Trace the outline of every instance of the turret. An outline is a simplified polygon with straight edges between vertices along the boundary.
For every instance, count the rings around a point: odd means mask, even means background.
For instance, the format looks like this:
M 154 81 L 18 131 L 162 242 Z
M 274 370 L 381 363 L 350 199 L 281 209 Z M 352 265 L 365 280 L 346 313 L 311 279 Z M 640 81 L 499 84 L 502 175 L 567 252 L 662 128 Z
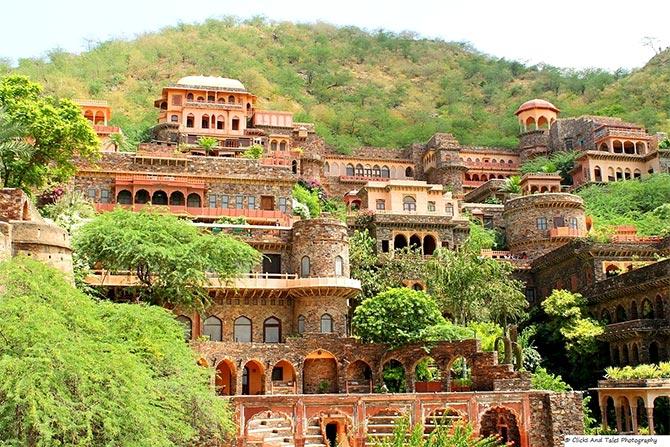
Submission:
M 519 144 L 521 162 L 547 153 L 548 149 L 548 134 L 549 130 L 558 117 L 560 110 L 550 102 L 540 99 L 533 99 L 522 104 L 515 113 L 518 119 L 520 129 Z

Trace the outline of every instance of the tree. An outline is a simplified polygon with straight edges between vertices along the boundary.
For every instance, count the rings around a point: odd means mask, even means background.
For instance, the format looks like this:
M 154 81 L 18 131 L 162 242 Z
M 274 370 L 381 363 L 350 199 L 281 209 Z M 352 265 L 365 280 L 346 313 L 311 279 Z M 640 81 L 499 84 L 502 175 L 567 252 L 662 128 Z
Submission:
M 503 445 L 496 437 L 479 437 L 471 424 L 461 419 L 451 423 L 437 419 L 432 421 L 435 426 L 428 436 L 424 436 L 424 426 L 420 423 L 411 428 L 408 417 L 403 417 L 396 422 L 391 436 L 372 443 L 376 447 L 491 447 L 495 447 Z
M 218 144 L 218 140 L 216 138 L 212 137 L 200 137 L 197 141 L 199 146 L 203 148 L 208 152 L 215 148 Z
M 4 187 L 22 188 L 28 192 L 33 188 L 41 187 L 50 180 L 65 181 L 75 173 L 74 157 L 78 156 L 87 159 L 95 159 L 99 153 L 99 145 L 98 140 L 89 123 L 83 116 L 79 107 L 70 100 L 44 95 L 41 86 L 21 76 L 8 76 L 0 80 L 0 109 L 4 110 L 5 117 L 0 122 L 11 133 L 20 130 L 20 135 L 14 134 L 10 141 L 22 140 L 24 144 L 18 148 L 14 145 L 0 144 L 0 173 Z
M 520 185 L 521 177 L 517 175 L 513 175 L 506 179 L 504 185 L 500 189 L 500 191 L 505 193 L 520 194 L 521 192 L 521 187 Z
M 303 206 L 293 206 L 294 213 L 299 214 L 304 219 L 317 218 L 321 213 L 321 205 L 318 191 L 309 189 L 299 184 L 295 184 L 292 191 L 293 200 Z
M 114 147 L 116 151 L 124 151 L 128 149 L 130 145 L 127 139 L 123 133 L 118 132 L 109 135 L 109 140 Z
M 421 340 L 426 330 L 432 326 L 445 323 L 436 302 L 426 293 L 406 288 L 394 288 L 381 293 L 373 297 L 365 299 L 355 310 L 352 325 L 356 333 L 366 342 L 385 343 L 396 346 Z
M 554 334 L 559 333 L 564 340 L 566 350 L 574 362 L 579 362 L 580 358 L 590 356 L 597 352 L 596 337 L 603 334 L 604 330 L 603 325 L 597 321 L 587 316 L 586 301 L 581 294 L 570 292 L 566 290 L 554 290 L 551 295 L 542 302 L 542 309 L 550 318 L 549 326 Z
M 130 289 L 138 299 L 155 304 L 168 304 L 199 308 L 208 303 L 208 295 L 204 287 L 209 283 L 208 271 L 217 274 L 220 280 L 225 282 L 241 274 L 249 272 L 260 260 L 260 254 L 244 242 L 223 234 L 215 235 L 203 233 L 190 223 L 168 214 L 161 214 L 154 210 L 134 212 L 118 208 L 112 212 L 101 214 L 78 230 L 74 238 L 74 248 L 94 266 L 110 272 L 129 271 L 135 273 L 141 285 Z
M 257 144 L 254 144 L 244 151 L 242 155 L 244 158 L 253 159 L 259 159 L 263 156 L 264 150 L 262 146 Z
M 51 204 L 47 204 L 40 209 L 41 214 L 45 217 L 51 219 L 58 225 L 67 230 L 69 234 L 73 234 L 73 229 L 95 216 L 95 210 L 91 202 L 85 196 L 82 192 L 74 190 L 67 190 Z
M 168 311 L 156 306 L 120 304 L 93 300 L 69 284 L 61 273 L 38 262 L 23 257 L 0 263 L 0 337 L 3 341 L 0 345 L 0 444 L 15 446 L 39 446 L 69 445 L 76 446 L 143 445 L 165 446 L 216 445 L 234 430 L 230 409 L 213 392 L 208 371 L 196 365 L 196 358 L 184 340 L 183 329 Z

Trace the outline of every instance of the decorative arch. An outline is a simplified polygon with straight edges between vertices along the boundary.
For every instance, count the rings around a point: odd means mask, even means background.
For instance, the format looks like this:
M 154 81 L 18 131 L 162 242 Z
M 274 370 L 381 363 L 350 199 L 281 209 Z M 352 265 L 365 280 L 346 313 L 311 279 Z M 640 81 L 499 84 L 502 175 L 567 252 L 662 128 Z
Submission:
M 218 342 L 222 341 L 222 321 L 217 316 L 211 315 L 204 320 L 203 329 L 203 336 L 208 337 L 210 341 L 214 341 Z
M 149 202 L 150 200 L 150 195 L 148 191 L 144 189 L 139 189 L 135 194 L 135 196 L 134 203 L 139 204 L 145 204 Z
M 549 127 L 549 123 L 546 117 L 545 116 L 541 116 L 538 118 L 537 125 L 538 129 L 546 129 Z
M 303 393 L 308 394 L 317 394 L 338 393 L 338 364 L 336 358 L 330 351 L 319 349 L 312 352 L 306 356 L 303 365 Z
M 186 341 L 187 341 L 191 340 L 192 336 L 192 319 L 187 316 L 183 315 L 179 315 L 176 319 L 183 326 L 184 330 L 184 337 Z
M 158 190 L 153 193 L 151 200 L 152 205 L 168 205 L 168 198 L 167 193 L 161 190 Z
M 627 314 L 623 306 L 619 304 L 616 308 L 616 321 L 617 323 L 627 321 Z
M 644 319 L 654 319 L 655 317 L 654 312 L 654 308 L 650 300 L 645 298 L 642 303 L 641 306 L 641 317 Z
M 412 177 L 414 176 L 414 172 L 412 168 L 413 167 L 407 167 L 405 170 L 405 177 Z
M 296 371 L 292 363 L 284 359 L 282 359 L 274 365 L 271 371 L 272 394 L 290 394 L 296 392 Z
M 264 343 L 281 343 L 281 322 L 277 317 L 271 316 L 266 319 L 263 324 L 263 339 Z
M 323 333 L 332 333 L 334 330 L 334 323 L 333 318 L 329 313 L 325 313 L 321 315 L 320 320 L 320 332 Z
M 261 362 L 256 360 L 250 360 L 244 365 L 242 376 L 242 395 L 260 395 L 265 394 L 265 370 Z
M 121 190 L 117 195 L 116 202 L 119 204 L 130 205 L 133 203 L 133 199 L 132 194 L 130 191 L 126 190 Z
M 192 193 L 188 195 L 187 200 L 187 207 L 194 207 L 198 208 L 202 206 L 202 201 L 200 196 L 196 193 Z
M 423 254 L 428 256 L 433 255 L 434 252 L 437 247 L 437 242 L 434 236 L 432 235 L 425 235 L 423 241 Z
M 236 394 L 236 386 L 237 379 L 236 368 L 233 362 L 227 359 L 222 359 L 216 366 L 215 387 L 217 394 L 230 396 Z
M 392 358 L 385 361 L 382 365 L 382 380 L 389 392 L 406 392 L 407 390 L 406 371 L 404 365 L 397 359 Z
M 353 177 L 355 174 L 355 170 L 353 164 L 347 164 L 345 170 L 346 176 Z
M 234 320 L 233 327 L 233 339 L 235 342 L 246 343 L 251 343 L 253 339 L 252 332 L 252 320 L 245 316 L 239 316 Z
M 529 130 L 528 131 L 532 130 L 536 130 L 537 128 L 536 122 L 534 117 L 528 117 L 525 122 L 524 124 L 525 130 Z
M 348 365 L 346 369 L 346 377 L 347 393 L 371 393 L 373 390 L 373 377 L 372 370 L 369 364 L 363 360 L 358 359 Z
M 422 248 L 421 241 L 422 243 L 420 236 L 416 234 L 413 234 L 409 239 L 409 247 L 413 250 Z
M 519 447 L 521 446 L 521 441 L 517 418 L 513 411 L 504 407 L 493 407 L 485 412 L 482 416 L 480 422 L 480 435 L 483 437 L 498 435 L 504 445 Z
M 304 256 L 301 258 L 300 269 L 300 277 L 305 278 L 310 276 L 311 266 L 310 258 L 308 256 Z
M 209 127 L 210 122 L 209 115 L 207 114 L 203 114 L 201 117 L 201 128 L 206 129 L 210 128 Z
M 170 194 L 169 201 L 169 205 L 176 206 L 184 206 L 185 202 L 184 194 L 179 191 L 175 191 Z
M 403 234 L 396 234 L 394 238 L 394 249 L 403 249 L 408 246 L 408 242 L 406 236 Z

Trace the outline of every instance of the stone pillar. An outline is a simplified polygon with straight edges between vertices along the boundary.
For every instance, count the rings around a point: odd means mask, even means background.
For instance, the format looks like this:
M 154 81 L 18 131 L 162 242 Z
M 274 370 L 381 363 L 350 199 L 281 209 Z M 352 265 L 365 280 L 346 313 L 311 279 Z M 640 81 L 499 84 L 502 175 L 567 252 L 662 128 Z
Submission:
M 601 425 L 603 430 L 607 430 L 608 428 L 607 407 L 607 398 L 601 400 L 600 406 L 601 414 Z
M 623 431 L 622 420 L 621 409 L 621 405 L 617 403 L 615 407 L 616 429 L 618 433 L 622 433 Z
M 653 413 L 653 408 L 654 410 L 653 403 L 651 407 L 646 407 L 650 436 L 655 434 L 654 424 Z
M 630 404 L 629 400 L 629 404 L 631 415 L 632 430 L 633 434 L 638 434 L 638 430 L 637 411 L 637 403 L 634 405 Z

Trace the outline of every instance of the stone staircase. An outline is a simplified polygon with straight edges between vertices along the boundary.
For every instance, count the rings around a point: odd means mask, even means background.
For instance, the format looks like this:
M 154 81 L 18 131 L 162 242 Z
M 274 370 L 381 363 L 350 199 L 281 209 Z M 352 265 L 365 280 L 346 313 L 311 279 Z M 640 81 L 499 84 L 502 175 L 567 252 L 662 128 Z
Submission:
M 320 421 L 318 418 L 310 421 L 306 431 L 305 440 L 305 446 L 316 447 L 327 447 L 322 431 L 321 430 Z
M 293 431 L 290 420 L 285 417 L 281 417 L 271 412 L 264 412 L 266 413 L 257 415 L 248 422 L 247 433 L 247 444 L 259 447 L 294 447 L 294 438 Z
M 391 410 L 389 411 L 384 411 L 368 418 L 366 425 L 366 434 L 371 441 L 378 440 L 380 441 L 387 437 L 393 436 L 393 434 L 397 421 L 403 417 L 403 413 L 395 410 Z

